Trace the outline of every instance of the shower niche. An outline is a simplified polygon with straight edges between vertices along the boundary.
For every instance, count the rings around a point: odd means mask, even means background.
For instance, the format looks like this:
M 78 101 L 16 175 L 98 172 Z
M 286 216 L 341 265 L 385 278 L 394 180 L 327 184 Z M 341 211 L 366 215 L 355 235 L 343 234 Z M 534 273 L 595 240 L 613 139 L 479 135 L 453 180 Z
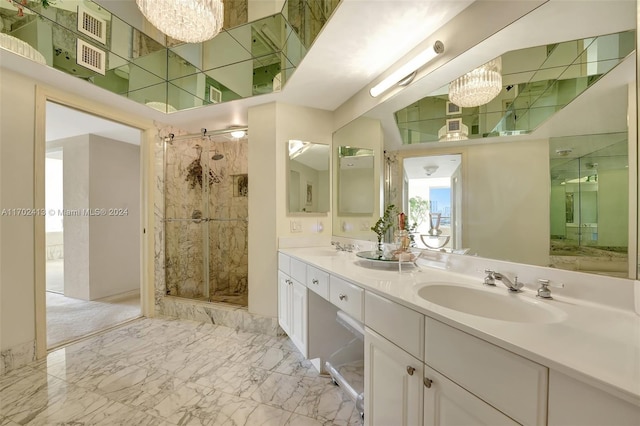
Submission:
M 169 139 L 165 141 L 165 177 L 164 188 L 165 210 L 164 220 L 165 240 L 165 278 L 167 295 L 211 302 L 222 302 L 240 306 L 247 306 L 248 296 L 248 198 L 247 139 L 233 139 L 226 135 Z

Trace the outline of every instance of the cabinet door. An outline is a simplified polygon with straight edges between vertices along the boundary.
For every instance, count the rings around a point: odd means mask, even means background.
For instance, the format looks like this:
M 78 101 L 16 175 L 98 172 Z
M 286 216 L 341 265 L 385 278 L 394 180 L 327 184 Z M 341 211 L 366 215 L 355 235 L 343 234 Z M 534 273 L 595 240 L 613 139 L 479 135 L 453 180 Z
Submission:
M 418 426 L 422 424 L 423 384 L 422 363 L 381 336 L 367 328 L 365 334 L 365 412 L 364 421 L 366 425 L 373 426 L 377 425 L 384 426 Z
M 427 366 L 424 366 L 424 426 L 478 426 L 485 425 L 489 426 L 510 425 L 516 426 L 518 423 L 448 379 Z
M 307 355 L 307 287 L 294 280 L 290 286 L 291 292 L 291 304 L 290 331 L 289 336 L 296 346 L 304 356 L 306 359 Z
M 278 273 L 278 321 L 281 328 L 289 335 L 290 333 L 290 320 L 291 314 L 289 301 L 291 292 L 289 283 L 291 280 L 288 275 L 280 271 Z
M 631 403 L 618 398 L 602 390 L 577 380 L 554 370 L 550 370 L 549 391 L 549 405 L 548 426 L 598 426 L 605 425 L 628 426 L 640 426 L 640 406 Z

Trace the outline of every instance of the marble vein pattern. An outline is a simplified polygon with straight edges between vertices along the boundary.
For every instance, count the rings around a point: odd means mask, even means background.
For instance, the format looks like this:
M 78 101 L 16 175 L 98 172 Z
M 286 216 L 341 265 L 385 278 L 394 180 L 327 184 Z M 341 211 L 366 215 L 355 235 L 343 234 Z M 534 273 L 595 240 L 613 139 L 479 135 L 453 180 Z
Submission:
M 273 336 L 240 331 L 228 327 L 188 320 L 161 317 L 140 319 L 120 327 L 53 351 L 44 359 L 14 370 L 0 377 L 0 426 L 65 424 L 82 425 L 244 425 L 360 425 L 361 421 L 354 404 L 328 377 L 319 375 L 286 336 Z

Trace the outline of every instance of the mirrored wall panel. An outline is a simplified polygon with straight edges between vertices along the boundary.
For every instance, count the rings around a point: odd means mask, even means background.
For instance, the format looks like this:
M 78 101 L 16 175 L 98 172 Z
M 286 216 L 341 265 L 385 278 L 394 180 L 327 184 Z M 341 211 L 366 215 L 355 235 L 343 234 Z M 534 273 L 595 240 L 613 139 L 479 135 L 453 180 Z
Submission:
M 370 149 L 347 146 L 341 146 L 337 148 L 338 150 L 338 211 L 339 215 L 369 215 L 373 213 L 374 209 L 374 151 Z
M 330 149 L 327 145 L 291 139 L 288 143 L 288 213 L 325 213 L 330 211 Z

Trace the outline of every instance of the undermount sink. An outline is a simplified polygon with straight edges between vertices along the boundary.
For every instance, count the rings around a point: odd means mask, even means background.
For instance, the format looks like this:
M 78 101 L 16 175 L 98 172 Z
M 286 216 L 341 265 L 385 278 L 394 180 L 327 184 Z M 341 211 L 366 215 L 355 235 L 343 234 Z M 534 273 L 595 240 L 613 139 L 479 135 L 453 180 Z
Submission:
M 521 294 L 510 294 L 505 287 L 504 293 L 498 293 L 485 289 L 477 289 L 451 284 L 441 283 L 426 285 L 418 289 L 417 293 L 419 297 L 427 301 L 446 308 L 468 314 L 498 320 L 522 323 L 552 323 L 562 321 L 566 315 L 562 310 L 537 300 L 526 297 Z

